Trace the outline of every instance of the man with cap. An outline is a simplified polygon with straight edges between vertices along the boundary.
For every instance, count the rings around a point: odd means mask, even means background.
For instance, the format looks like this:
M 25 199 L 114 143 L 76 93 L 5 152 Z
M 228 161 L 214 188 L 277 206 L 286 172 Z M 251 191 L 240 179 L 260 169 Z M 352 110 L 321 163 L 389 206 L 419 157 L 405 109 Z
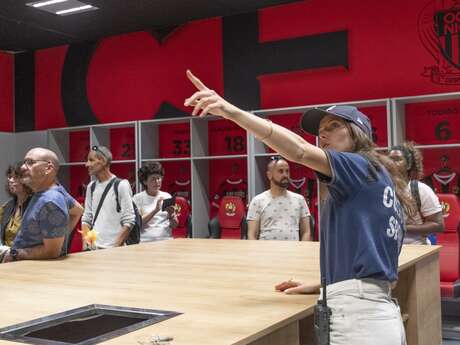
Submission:
M 104 146 L 93 146 L 91 150 L 88 154 L 86 165 L 89 175 L 95 178 L 87 187 L 84 212 L 82 219 L 82 227 L 83 239 L 90 229 L 96 230 L 97 235 L 95 246 L 98 248 L 109 248 L 124 245 L 131 229 L 135 223 L 135 215 L 132 202 L 132 191 L 128 180 L 125 179 L 121 180 L 118 186 L 118 200 L 120 207 L 120 212 L 117 212 L 117 197 L 114 187 L 116 176 L 110 171 L 110 167 L 112 159 L 112 154 L 108 148 Z
M 398 278 L 398 258 L 404 235 L 403 209 L 407 212 L 412 212 L 410 198 L 405 191 L 406 185 L 399 175 L 393 162 L 376 150 L 371 138 L 371 127 L 369 119 L 356 108 L 349 106 L 336 106 L 325 109 L 311 109 L 303 115 L 301 126 L 304 130 L 319 137 L 319 147 L 312 145 L 301 137 L 283 127 L 244 111 L 226 101 L 214 91 L 209 89 L 188 70 L 186 75 L 198 90 L 183 103 L 194 108 L 192 114 L 204 116 L 208 113 L 232 120 L 284 157 L 315 170 L 320 181 L 326 185 L 328 194 L 322 208 L 321 221 L 320 261 L 321 279 L 327 286 L 328 311 L 330 322 L 325 323 L 319 334 L 321 344 L 355 344 L 392 345 L 405 343 L 404 329 L 398 306 L 391 301 L 391 288 Z M 308 284 L 286 281 L 276 286 L 277 290 L 293 293 L 317 293 L 321 283 Z M 329 330 L 329 323 L 334 326 Z

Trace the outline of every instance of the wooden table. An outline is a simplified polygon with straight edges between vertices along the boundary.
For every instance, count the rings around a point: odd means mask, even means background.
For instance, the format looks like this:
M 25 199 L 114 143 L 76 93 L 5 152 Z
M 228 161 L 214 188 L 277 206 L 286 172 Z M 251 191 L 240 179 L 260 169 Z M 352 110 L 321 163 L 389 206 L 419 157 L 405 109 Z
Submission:
M 312 314 L 317 295 L 287 295 L 274 291 L 274 284 L 290 278 L 306 281 L 319 281 L 319 243 L 193 239 L 165 241 L 71 255 L 64 259 L 51 261 L 24 261 L 0 265 L 0 328 L 7 326 L 90 304 L 101 304 L 176 311 L 184 314 L 108 341 L 107 344 L 135 344 L 156 335 L 175 337 L 170 345 L 281 344 L 285 345 L 313 344 L 312 325 Z M 400 282 L 396 290 L 404 313 L 408 313 L 407 334 L 410 345 L 436 345 L 441 343 L 441 324 L 439 286 L 438 246 L 413 246 L 404 248 L 400 260 Z M 1 340 L 0 344 L 13 344 Z

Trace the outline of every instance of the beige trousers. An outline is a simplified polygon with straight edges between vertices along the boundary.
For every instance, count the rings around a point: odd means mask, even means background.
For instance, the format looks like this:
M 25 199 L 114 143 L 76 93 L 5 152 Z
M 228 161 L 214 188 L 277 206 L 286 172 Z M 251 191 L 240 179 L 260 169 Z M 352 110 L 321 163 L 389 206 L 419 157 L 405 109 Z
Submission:
M 391 287 L 389 282 L 372 279 L 366 279 L 360 280 L 352 279 L 333 284 L 327 286 L 327 305 L 331 308 L 330 345 L 368 345 L 406 345 L 404 328 L 399 307 L 396 302 L 391 297 Z

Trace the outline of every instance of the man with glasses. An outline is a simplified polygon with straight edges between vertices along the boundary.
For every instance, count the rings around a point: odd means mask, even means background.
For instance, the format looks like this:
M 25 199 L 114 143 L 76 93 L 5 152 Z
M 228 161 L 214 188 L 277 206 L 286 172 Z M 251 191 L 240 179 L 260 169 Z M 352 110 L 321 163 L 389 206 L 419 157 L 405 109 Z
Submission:
M 112 160 L 112 154 L 108 148 L 104 146 L 93 146 L 88 155 L 86 165 L 89 175 L 95 178 L 87 187 L 84 213 L 82 217 L 82 231 L 84 236 L 90 229 L 94 229 L 97 233 L 96 248 L 108 248 L 122 246 L 128 237 L 129 233 L 135 222 L 135 215 L 132 202 L 132 193 L 129 181 L 124 179 L 120 181 L 117 187 L 120 212 L 117 212 L 117 195 L 115 191 L 116 176 L 110 171 L 110 167 Z
M 34 193 L 24 213 L 20 229 L 9 252 L 4 258 L 4 262 L 20 260 L 43 259 L 49 259 L 56 258 L 66 253 L 65 239 L 69 222 L 68 199 L 61 186 L 57 185 L 56 178 L 59 167 L 58 159 L 55 153 L 47 149 L 41 148 L 34 148 L 27 153 L 21 167 L 22 173 L 22 182 L 30 188 Z
M 278 156 L 273 156 L 267 166 L 267 170 L 266 174 L 270 184 L 270 189 L 254 197 L 250 204 L 247 217 L 248 223 L 248 239 L 308 241 L 311 237 L 309 220 L 310 214 L 309 209 L 305 200 L 301 195 L 292 192 L 287 189 L 289 185 L 289 166 L 286 160 Z

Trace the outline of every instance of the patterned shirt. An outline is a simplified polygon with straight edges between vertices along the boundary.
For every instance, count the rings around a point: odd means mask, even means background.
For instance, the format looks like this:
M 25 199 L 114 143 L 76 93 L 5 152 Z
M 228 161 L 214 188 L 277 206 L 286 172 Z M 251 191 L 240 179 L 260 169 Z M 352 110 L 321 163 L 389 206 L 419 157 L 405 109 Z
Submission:
M 62 237 L 66 236 L 68 220 L 68 209 L 64 195 L 60 192 L 58 187 L 54 187 L 34 194 L 23 216 L 21 227 L 14 241 L 13 246 L 19 249 L 28 248 L 44 244 L 42 240 Z M 64 244 L 60 255 L 65 254 L 66 249 Z
M 258 195 L 252 200 L 248 210 L 247 220 L 260 220 L 260 234 L 259 239 L 264 240 L 292 240 L 299 241 L 300 223 L 300 219 L 311 215 L 305 200 L 301 195 L 288 191 L 283 195 L 274 198 L 269 190 Z

